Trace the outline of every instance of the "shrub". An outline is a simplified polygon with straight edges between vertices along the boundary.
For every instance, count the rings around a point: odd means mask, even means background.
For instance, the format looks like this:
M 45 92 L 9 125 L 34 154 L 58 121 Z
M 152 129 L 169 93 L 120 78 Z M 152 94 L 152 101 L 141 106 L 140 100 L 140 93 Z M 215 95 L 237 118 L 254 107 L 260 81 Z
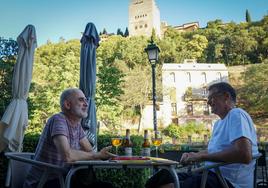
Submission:
M 150 174 L 150 170 L 148 169 L 97 169 L 96 172 L 97 178 L 100 180 L 112 183 L 114 187 L 120 188 L 121 187 L 131 187 L 140 188 L 144 187 L 145 183 L 148 178 Z M 141 146 L 143 142 L 143 137 L 141 136 L 135 135 L 131 135 L 131 140 L 133 144 L 133 155 L 140 155 L 141 150 Z M 99 135 L 98 138 L 98 149 L 111 145 L 111 138 L 116 135 L 113 135 L 106 134 L 104 135 Z M 119 149 L 119 155 L 123 155 L 123 150 L 120 146 Z M 112 151 L 113 152 L 115 152 L 114 147 Z
M 183 140 L 187 139 L 188 136 L 198 135 L 199 139 L 203 139 L 202 135 L 206 134 L 209 135 L 209 131 L 204 125 L 200 123 L 191 122 L 186 124 L 181 125 L 171 124 L 166 128 L 163 131 L 164 135 L 169 136 L 169 137 Z

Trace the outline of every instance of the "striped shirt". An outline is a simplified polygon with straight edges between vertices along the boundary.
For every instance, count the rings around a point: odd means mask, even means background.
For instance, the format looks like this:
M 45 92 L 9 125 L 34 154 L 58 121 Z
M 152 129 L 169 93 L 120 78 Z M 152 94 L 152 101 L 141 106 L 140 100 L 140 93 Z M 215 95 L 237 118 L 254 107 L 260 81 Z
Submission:
M 58 135 L 62 135 L 66 136 L 68 141 L 70 145 L 70 148 L 76 150 L 80 150 L 80 146 L 79 141 L 86 136 L 79 122 L 76 126 L 72 126 L 63 113 L 59 113 L 52 116 L 47 122 L 39 140 L 35 153 L 34 159 L 40 161 L 49 163 L 57 165 L 64 167 L 64 159 L 62 154 L 57 150 L 56 146 L 53 141 L 53 137 Z M 30 170 L 24 185 L 25 188 L 32 187 L 31 185 L 36 184 L 40 180 L 43 170 L 35 166 L 33 166 Z M 49 179 L 53 179 L 57 177 L 50 176 Z

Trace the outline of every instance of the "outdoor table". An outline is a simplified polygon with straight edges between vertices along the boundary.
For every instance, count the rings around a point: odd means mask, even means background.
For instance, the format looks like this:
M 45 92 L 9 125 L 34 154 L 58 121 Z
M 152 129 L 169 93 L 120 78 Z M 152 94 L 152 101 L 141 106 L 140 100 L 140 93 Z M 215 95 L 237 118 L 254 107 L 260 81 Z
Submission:
M 180 164 L 178 162 L 165 159 L 159 158 L 150 157 L 150 160 L 108 160 L 104 161 L 100 160 L 77 161 L 69 163 L 71 167 L 66 177 L 65 182 L 65 186 L 66 188 L 70 188 L 70 184 L 72 176 L 74 175 L 76 171 L 83 169 L 86 169 L 90 167 L 93 168 L 103 168 L 108 169 L 112 168 L 116 169 L 137 168 L 143 169 L 146 168 L 153 168 L 166 169 L 170 172 L 174 179 L 175 188 L 180 188 L 179 181 L 175 168 Z

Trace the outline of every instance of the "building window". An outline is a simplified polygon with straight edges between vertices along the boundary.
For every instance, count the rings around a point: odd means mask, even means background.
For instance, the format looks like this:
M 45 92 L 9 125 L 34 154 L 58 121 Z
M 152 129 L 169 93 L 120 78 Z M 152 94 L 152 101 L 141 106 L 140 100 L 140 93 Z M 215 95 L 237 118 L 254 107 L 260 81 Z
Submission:
M 208 91 L 207 87 L 203 87 L 202 91 L 202 95 L 203 97 L 207 97 L 208 95 Z
M 204 103 L 203 106 L 203 114 L 205 115 L 209 115 L 209 107 L 207 103 Z
M 144 27 L 147 28 L 148 26 L 146 23 Z
M 138 27 L 142 28 L 144 26 L 141 25 Z
M 174 116 L 177 115 L 177 104 L 175 103 L 171 103 L 172 116 L 173 114 Z
M 206 73 L 203 72 L 201 75 L 202 75 L 202 79 L 203 83 L 205 83 L 206 85 L 207 81 Z
M 135 26 L 135 30 L 139 29 L 137 28 L 139 27 Z
M 175 87 L 171 87 L 169 91 L 170 100 L 172 103 L 176 103 L 176 88 Z
M 187 77 L 187 82 L 191 83 L 191 76 L 190 72 L 188 72 L 186 73 Z
M 170 80 L 171 82 L 175 82 L 175 73 L 173 72 L 171 73 L 170 74 Z
M 176 125 L 178 125 L 178 121 L 179 123 L 178 118 L 172 118 L 172 123 Z
M 193 115 L 193 104 L 192 103 L 188 103 L 186 109 L 187 107 L 187 115 Z
M 184 101 L 188 101 L 192 99 L 193 97 L 193 91 L 192 87 L 188 87 L 185 92 L 184 97 Z
M 222 76 L 220 72 L 217 72 L 216 75 L 216 79 L 220 81 L 222 81 Z

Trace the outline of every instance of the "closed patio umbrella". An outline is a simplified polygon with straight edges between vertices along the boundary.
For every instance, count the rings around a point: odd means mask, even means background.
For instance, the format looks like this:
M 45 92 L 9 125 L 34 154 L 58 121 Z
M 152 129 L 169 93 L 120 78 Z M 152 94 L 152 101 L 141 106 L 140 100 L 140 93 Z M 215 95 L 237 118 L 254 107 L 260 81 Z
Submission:
M 96 114 L 95 95 L 96 87 L 96 49 L 99 45 L 99 36 L 95 26 L 93 23 L 87 23 L 85 30 L 81 39 L 80 68 L 80 80 L 79 87 L 84 93 L 88 100 L 89 105 L 88 112 L 88 117 L 82 120 L 82 127 L 86 130 L 88 139 L 93 145 L 94 150 L 97 150 L 97 133 L 96 129 L 97 125 Z
M 20 35 L 17 37 L 18 49 L 18 54 L 16 62 L 14 69 L 12 83 L 12 100 L 5 112 L 1 120 L 0 127 L 0 152 L 6 149 L 10 151 L 22 151 L 22 143 L 25 129 L 28 123 L 28 112 L 27 99 L 32 78 L 33 60 L 35 48 L 37 47 L 36 38 L 36 33 L 34 25 L 27 25 Z

